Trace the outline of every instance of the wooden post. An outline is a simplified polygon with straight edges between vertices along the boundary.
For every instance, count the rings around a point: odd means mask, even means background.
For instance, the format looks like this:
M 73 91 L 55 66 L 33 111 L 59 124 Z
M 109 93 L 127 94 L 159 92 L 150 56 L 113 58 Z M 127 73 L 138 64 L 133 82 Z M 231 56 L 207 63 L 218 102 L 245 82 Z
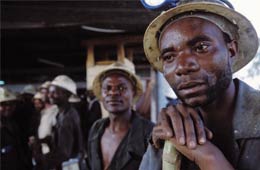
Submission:
M 126 50 L 126 56 L 129 60 L 133 62 L 134 54 L 134 53 L 133 49 L 130 49 Z
M 124 63 L 125 55 L 124 45 L 125 44 L 121 43 L 117 45 L 117 60 L 120 62 Z
M 95 65 L 94 50 L 94 46 L 92 45 L 88 45 L 87 52 L 87 64 L 86 62 L 87 69 L 89 67 L 93 67 Z

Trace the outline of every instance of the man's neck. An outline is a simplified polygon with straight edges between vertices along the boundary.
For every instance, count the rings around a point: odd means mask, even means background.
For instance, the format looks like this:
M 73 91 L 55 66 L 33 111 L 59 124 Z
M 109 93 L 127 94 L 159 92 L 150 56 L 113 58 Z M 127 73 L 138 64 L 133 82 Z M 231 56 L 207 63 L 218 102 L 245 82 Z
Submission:
M 206 126 L 211 130 L 213 134 L 213 138 L 212 141 L 217 147 L 221 149 L 228 160 L 233 160 L 234 147 L 233 126 L 232 122 L 233 122 L 235 104 L 236 92 L 235 85 L 233 81 L 232 81 L 227 89 L 221 93 L 221 94 L 215 102 L 210 104 L 210 105 L 201 108 L 201 111 L 204 117 L 205 123 Z
M 118 114 L 118 115 L 109 113 L 109 121 L 110 119 L 109 127 L 108 127 L 110 131 L 110 132 L 115 133 L 119 132 L 120 131 L 127 131 L 129 128 L 131 123 L 132 111 L 130 110 L 128 111 L 127 111 L 123 113 Z
M 59 114 L 60 113 L 64 112 L 68 107 L 69 109 L 70 103 L 66 102 L 68 103 L 64 103 L 57 105 L 59 110 Z
M 233 81 L 234 80 L 232 80 L 228 88 L 220 94 L 216 100 L 212 103 L 206 106 L 201 107 L 200 110 L 204 118 L 206 123 L 213 122 L 217 123 L 225 121 L 232 120 L 234 112 L 235 96 L 236 91 L 235 90 L 235 85 Z

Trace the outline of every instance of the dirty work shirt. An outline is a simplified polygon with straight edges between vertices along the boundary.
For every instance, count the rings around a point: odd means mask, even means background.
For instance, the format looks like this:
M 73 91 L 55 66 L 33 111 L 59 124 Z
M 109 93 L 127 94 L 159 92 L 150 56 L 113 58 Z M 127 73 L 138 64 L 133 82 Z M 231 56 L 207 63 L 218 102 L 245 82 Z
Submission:
M 38 138 L 40 139 L 44 139 L 48 137 L 48 136 L 52 136 L 52 131 L 54 127 L 56 124 L 56 117 L 58 113 L 58 107 L 55 105 L 51 105 L 51 106 L 42 110 L 41 113 L 40 123 L 38 129 Z M 41 144 L 41 149 L 43 154 L 45 154 L 49 152 L 50 151 L 50 147 L 46 141 L 42 141 Z
M 31 170 L 32 168 L 30 161 L 31 161 L 31 158 L 27 151 L 29 151 L 28 144 L 27 146 L 27 141 L 23 141 L 23 139 L 21 135 L 20 129 L 15 121 L 11 118 L 1 117 L 0 123 L 1 139 L 0 145 L 1 149 L 1 154 L 0 169 L 3 170 Z
M 148 139 L 153 127 L 153 123 L 140 117 L 133 111 L 132 118 L 132 125 L 126 135 L 122 140 L 117 149 L 108 169 L 111 170 L 138 170 L 142 157 L 146 150 L 148 143 Z M 93 170 L 103 170 L 101 150 L 101 138 L 105 130 L 109 123 L 109 118 L 105 118 L 99 120 L 95 122 L 90 131 L 88 142 L 88 169 Z
M 260 92 L 252 88 L 243 82 L 235 78 L 234 81 L 237 93 L 236 103 L 235 106 L 233 124 L 235 145 L 234 148 L 236 148 L 234 155 L 235 160 L 232 160 L 233 166 L 236 170 L 260 170 Z M 141 163 L 140 170 L 162 170 L 162 149 L 157 150 L 150 144 Z M 194 168 L 194 164 L 184 159 L 186 161 L 182 161 L 182 165 L 181 170 L 190 170 Z
M 53 149 L 42 158 L 42 163 L 43 169 L 47 169 L 56 168 L 58 169 L 62 167 L 61 166 L 62 162 L 68 160 L 68 159 L 77 157 L 81 154 L 83 153 L 83 143 L 81 131 L 80 126 L 80 122 L 79 115 L 75 109 L 73 107 L 69 106 L 64 112 L 60 113 L 57 114 L 56 119 L 56 124 L 54 128 L 54 144 Z

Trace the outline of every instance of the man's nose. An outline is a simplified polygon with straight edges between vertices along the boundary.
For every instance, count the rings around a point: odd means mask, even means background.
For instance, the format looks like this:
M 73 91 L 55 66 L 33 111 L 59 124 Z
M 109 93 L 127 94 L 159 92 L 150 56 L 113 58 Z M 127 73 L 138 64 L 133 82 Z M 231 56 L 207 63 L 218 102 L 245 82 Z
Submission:
M 186 75 L 192 72 L 195 72 L 199 70 L 200 66 L 195 55 L 194 55 L 190 52 L 184 51 L 186 52 L 182 52 L 177 59 L 177 64 L 176 71 L 175 71 L 178 76 L 185 75 Z
M 112 95 L 119 95 L 120 93 L 120 91 L 118 87 L 116 86 L 115 86 L 111 87 L 111 89 L 109 90 L 109 94 Z

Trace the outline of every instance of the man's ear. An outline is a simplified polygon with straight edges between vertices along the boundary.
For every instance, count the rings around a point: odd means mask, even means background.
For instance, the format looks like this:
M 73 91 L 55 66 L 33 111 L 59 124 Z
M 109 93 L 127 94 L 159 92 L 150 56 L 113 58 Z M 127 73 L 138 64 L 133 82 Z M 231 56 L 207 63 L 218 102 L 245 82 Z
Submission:
M 229 55 L 231 58 L 236 57 L 237 57 L 238 52 L 238 48 L 237 41 L 235 40 L 230 41 L 232 42 L 227 43 L 227 46 L 230 54 Z

